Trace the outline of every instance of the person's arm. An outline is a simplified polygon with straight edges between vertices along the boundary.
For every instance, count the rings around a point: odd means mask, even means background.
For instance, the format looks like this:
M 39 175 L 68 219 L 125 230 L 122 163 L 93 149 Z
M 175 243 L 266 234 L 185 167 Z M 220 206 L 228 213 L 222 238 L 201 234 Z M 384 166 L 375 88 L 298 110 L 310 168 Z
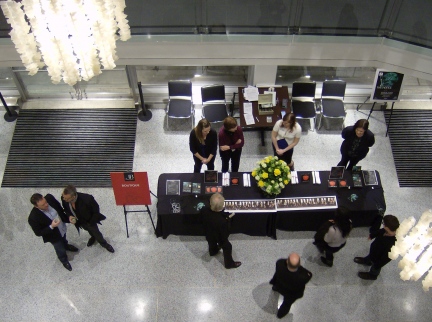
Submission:
M 370 131 L 368 129 L 368 133 L 370 134 L 369 136 L 368 147 L 372 147 L 374 145 L 375 141 L 374 134 Z
M 206 159 L 200 155 L 198 151 L 198 148 L 199 142 L 196 136 L 194 128 L 190 133 L 189 142 L 190 152 L 191 150 L 192 154 L 200 160 L 203 161 Z
M 349 133 L 351 127 L 345 127 L 342 131 L 341 135 L 343 139 L 346 139 L 347 138 L 347 134 Z
M 244 137 L 243 132 L 240 126 L 237 126 L 237 129 L 235 133 L 234 134 L 235 142 L 231 147 L 230 145 L 230 149 L 239 149 L 243 147 L 244 145 Z
M 60 221 L 56 222 L 54 219 L 50 224 L 51 225 L 45 225 L 36 219 L 35 214 L 33 214 L 34 209 L 28 218 L 28 222 L 35 234 L 35 235 L 39 237 L 53 234 L 53 232 L 54 228 L 58 226 L 60 223 Z
M 207 137 L 206 143 L 206 147 L 208 143 L 209 155 L 210 156 L 206 159 L 209 161 L 217 154 L 217 149 L 218 145 L 217 138 L 217 134 L 215 130 L 211 129 Z
M 219 149 L 222 151 L 226 151 L 230 149 L 229 143 L 230 143 L 228 138 L 225 132 L 224 127 L 222 127 L 219 132 L 218 138 L 219 140 Z

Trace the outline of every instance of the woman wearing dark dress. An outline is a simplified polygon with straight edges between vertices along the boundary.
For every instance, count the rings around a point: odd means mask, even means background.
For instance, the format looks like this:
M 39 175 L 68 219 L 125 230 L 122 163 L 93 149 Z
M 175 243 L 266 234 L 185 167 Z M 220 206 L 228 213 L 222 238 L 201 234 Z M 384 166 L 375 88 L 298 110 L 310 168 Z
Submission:
M 201 119 L 198 124 L 190 133 L 189 144 L 193 157 L 195 163 L 194 168 L 194 173 L 200 173 L 202 164 L 206 164 L 208 170 L 214 170 L 214 163 L 217 151 L 217 134 L 215 130 L 211 129 L 211 125 L 209 121 L 205 119 Z
M 349 126 L 343 129 L 342 134 L 343 142 L 340 150 L 342 155 L 342 159 L 338 164 L 338 166 L 344 166 L 347 170 L 351 170 L 359 161 L 366 157 L 370 147 L 375 143 L 374 135 L 369 129 L 368 131 L 369 124 L 368 120 L 364 119 L 360 119 L 353 126 Z

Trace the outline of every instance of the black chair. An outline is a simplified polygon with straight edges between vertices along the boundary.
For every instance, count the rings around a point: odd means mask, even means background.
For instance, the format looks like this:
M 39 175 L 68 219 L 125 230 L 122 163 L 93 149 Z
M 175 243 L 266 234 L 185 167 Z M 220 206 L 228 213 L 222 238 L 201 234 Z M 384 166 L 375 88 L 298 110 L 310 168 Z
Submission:
M 311 130 L 314 131 L 315 127 L 316 115 L 315 98 L 316 82 L 294 82 L 292 88 L 291 110 L 296 116 L 296 118 L 303 119 L 309 119 L 311 124 Z
M 327 118 L 334 119 L 338 118 L 342 119 L 342 130 L 343 128 L 346 115 L 345 107 L 343 102 L 345 94 L 346 86 L 346 82 L 341 80 L 327 80 L 323 82 L 321 98 L 321 103 L 322 113 L 318 128 L 318 130 L 321 126 L 322 118 Z
M 211 85 L 207 86 L 201 87 L 201 94 L 203 106 L 202 113 L 202 117 L 207 119 L 210 123 L 222 122 L 228 116 L 228 112 L 225 97 L 225 89 L 224 85 Z
M 192 128 L 194 128 L 194 106 L 192 100 L 192 85 L 190 80 L 180 80 L 176 81 L 169 81 L 168 83 L 169 99 L 166 110 L 167 116 L 167 129 L 168 127 L 168 122 L 169 118 L 191 118 L 192 124 Z

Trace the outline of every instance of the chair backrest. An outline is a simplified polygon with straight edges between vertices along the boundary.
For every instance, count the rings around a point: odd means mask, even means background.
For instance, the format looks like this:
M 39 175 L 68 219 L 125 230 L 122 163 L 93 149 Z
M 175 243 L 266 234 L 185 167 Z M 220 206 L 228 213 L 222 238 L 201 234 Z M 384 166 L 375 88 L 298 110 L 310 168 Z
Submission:
M 205 102 L 212 101 L 224 101 L 225 103 L 225 89 L 224 85 L 210 85 L 202 87 L 201 88 L 201 94 L 203 105 Z
M 292 88 L 292 98 L 302 97 L 306 98 L 310 98 L 314 99 L 315 97 L 316 83 L 314 82 L 294 82 Z
M 345 95 L 346 83 L 345 81 L 339 80 L 327 80 L 323 82 L 322 92 L 321 97 L 330 97 L 339 98 L 343 100 Z
M 174 81 L 172 80 L 168 82 L 168 85 L 169 97 L 192 97 L 192 85 L 190 80 L 176 80 Z

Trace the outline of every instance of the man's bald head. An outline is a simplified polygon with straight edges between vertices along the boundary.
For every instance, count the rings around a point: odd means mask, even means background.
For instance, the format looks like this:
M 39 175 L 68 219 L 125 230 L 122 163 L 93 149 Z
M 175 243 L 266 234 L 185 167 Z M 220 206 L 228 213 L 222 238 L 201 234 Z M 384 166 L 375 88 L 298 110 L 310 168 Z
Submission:
M 287 260 L 287 263 L 288 269 L 293 270 L 295 271 L 300 265 L 300 256 L 296 253 L 294 252 L 290 254 Z

